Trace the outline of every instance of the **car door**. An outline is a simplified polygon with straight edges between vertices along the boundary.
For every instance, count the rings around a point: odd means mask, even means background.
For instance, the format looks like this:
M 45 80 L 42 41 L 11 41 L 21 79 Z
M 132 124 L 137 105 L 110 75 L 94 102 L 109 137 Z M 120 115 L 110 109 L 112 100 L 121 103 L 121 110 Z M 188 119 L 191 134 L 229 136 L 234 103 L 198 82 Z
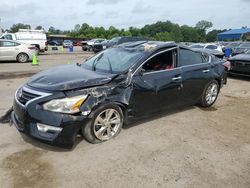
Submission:
M 175 68 L 176 56 L 176 50 L 177 49 L 173 50 L 161 52 L 145 62 L 137 71 L 135 75 L 134 75 L 132 79 L 133 87 L 133 98 L 132 102 L 135 115 L 139 116 L 143 116 L 152 113 L 164 110 L 173 106 L 178 105 L 181 91 L 182 87 L 181 70 L 179 68 Z M 157 63 L 164 65 L 162 69 L 158 68 L 152 68 L 157 67 Z M 171 64 L 172 67 L 169 66 L 169 69 L 166 68 L 164 64 Z M 165 59 L 161 57 L 159 57 L 163 55 L 167 55 Z
M 187 104 L 191 104 L 197 102 L 202 94 L 203 90 L 208 82 L 212 80 L 212 76 L 211 65 L 209 62 L 209 57 L 205 58 L 203 58 L 202 53 L 193 51 L 188 49 L 180 48 L 179 52 L 178 65 L 181 68 L 182 76 L 183 91 L 182 94 L 182 101 Z
M 18 49 L 16 49 L 17 47 L 16 48 L 16 44 L 15 42 L 7 41 L 1 41 L 0 44 L 0 52 L 1 60 L 15 60 L 16 58 L 16 54 Z

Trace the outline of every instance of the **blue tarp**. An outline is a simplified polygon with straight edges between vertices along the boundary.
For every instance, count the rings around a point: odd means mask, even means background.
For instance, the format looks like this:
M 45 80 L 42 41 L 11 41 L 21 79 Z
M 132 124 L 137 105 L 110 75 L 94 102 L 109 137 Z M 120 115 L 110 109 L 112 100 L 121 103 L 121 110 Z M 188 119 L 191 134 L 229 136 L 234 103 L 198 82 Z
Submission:
M 223 40 L 227 39 L 232 40 L 240 40 L 240 38 L 241 38 L 243 34 L 250 32 L 250 28 L 243 28 L 241 29 L 234 29 L 220 33 L 217 35 L 218 39 L 219 40 Z

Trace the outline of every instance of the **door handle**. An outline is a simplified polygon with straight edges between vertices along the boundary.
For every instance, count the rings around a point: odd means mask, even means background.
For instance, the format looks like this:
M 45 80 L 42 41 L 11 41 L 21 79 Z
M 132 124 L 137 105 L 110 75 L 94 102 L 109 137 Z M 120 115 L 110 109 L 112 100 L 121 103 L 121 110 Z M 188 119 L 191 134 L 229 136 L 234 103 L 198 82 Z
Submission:
M 201 72 L 206 73 L 207 73 L 211 70 L 208 69 L 206 69 Z
M 180 76 L 176 77 L 173 77 L 172 80 L 175 81 L 182 79 L 182 77 Z

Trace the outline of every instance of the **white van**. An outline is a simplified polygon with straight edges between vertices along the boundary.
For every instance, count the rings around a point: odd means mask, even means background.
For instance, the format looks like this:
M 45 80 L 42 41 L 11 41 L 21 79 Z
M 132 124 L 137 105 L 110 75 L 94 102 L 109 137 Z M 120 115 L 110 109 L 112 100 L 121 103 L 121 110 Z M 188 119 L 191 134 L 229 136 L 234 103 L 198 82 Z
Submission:
M 0 39 L 13 40 L 18 42 L 19 41 L 24 43 L 33 45 L 37 47 L 40 52 L 43 52 L 47 50 L 48 49 L 47 45 L 47 41 L 46 34 L 44 30 L 37 30 L 23 29 L 19 29 L 19 31 L 15 33 L 4 33 L 0 38 Z

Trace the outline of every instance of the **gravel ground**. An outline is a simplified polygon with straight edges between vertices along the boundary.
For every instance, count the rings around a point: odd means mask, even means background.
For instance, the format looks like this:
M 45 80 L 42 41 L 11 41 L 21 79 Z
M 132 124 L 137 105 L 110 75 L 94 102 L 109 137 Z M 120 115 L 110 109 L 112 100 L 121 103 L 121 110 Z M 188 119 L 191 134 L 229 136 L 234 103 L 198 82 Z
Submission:
M 98 187 L 182 187 L 226 187 L 250 187 L 250 104 L 250 80 L 230 78 L 227 85 L 222 88 L 220 95 L 214 106 L 206 110 L 195 106 L 183 109 L 156 117 L 125 127 L 118 137 L 105 143 L 95 145 L 87 143 L 79 137 L 77 146 L 70 151 L 50 146 L 21 135 L 16 129 L 5 124 L 0 124 L 0 181 L 1 187 Z M 27 78 L 0 80 L 1 87 L 0 92 L 1 103 L 0 114 L 2 114 L 11 106 L 14 93 L 18 86 L 25 82 Z

